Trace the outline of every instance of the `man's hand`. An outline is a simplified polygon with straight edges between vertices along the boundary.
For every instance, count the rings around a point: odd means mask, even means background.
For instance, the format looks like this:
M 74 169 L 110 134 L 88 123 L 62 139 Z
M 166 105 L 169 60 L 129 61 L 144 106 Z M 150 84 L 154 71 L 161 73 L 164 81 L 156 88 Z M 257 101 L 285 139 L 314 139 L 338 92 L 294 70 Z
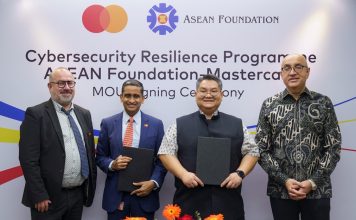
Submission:
M 297 180 L 289 178 L 286 182 L 285 185 L 286 188 L 288 192 L 289 196 L 292 200 L 298 200 L 305 199 L 307 194 L 304 189 L 303 191 L 302 188 L 304 185 L 300 182 L 297 181 Z
M 191 172 L 185 172 L 182 176 L 181 174 L 181 178 L 180 178 L 185 186 L 189 188 L 194 188 L 198 186 L 199 185 L 203 187 L 204 186 L 203 182 L 193 173 Z
M 115 170 L 119 170 L 126 169 L 126 168 L 128 164 L 132 159 L 133 158 L 129 157 L 120 155 L 112 162 L 111 169 Z
M 239 187 L 241 185 L 242 179 L 236 172 L 232 172 L 234 173 L 230 173 L 228 177 L 222 182 L 220 186 L 223 187 L 225 187 L 229 189 L 233 189 Z
M 47 212 L 49 207 L 49 204 L 51 204 L 51 201 L 49 200 L 46 200 L 39 202 L 35 204 L 35 209 L 37 209 L 37 211 L 43 213 L 43 212 Z
M 300 186 L 301 186 L 299 191 L 300 191 L 306 194 L 310 193 L 312 190 L 312 186 L 309 180 L 304 180 L 306 181 L 302 181 L 300 184 Z
M 141 187 L 135 190 L 130 193 L 132 195 L 136 195 L 140 197 L 148 196 L 155 187 L 155 183 L 151 180 L 147 181 L 144 181 L 136 183 L 134 181 L 133 185 Z

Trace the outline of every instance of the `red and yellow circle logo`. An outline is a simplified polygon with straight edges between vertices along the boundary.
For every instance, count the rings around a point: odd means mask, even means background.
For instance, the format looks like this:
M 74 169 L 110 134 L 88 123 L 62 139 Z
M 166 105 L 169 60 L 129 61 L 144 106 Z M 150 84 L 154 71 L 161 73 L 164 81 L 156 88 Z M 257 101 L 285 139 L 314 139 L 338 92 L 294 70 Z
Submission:
M 126 26 L 128 21 L 128 17 L 126 11 L 121 7 L 117 5 L 110 5 L 106 7 L 99 5 L 92 5 L 87 7 L 83 13 L 82 17 L 82 21 L 85 28 L 89 31 L 93 33 L 99 33 L 105 31 L 112 33 L 116 33 L 122 31 Z

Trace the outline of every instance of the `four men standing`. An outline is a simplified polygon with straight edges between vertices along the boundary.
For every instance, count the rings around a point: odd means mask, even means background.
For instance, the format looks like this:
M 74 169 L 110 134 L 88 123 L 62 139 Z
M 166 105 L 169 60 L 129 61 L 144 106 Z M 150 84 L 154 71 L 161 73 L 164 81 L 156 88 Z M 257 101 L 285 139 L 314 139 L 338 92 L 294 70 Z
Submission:
M 258 160 L 260 164 L 269 176 L 267 193 L 270 197 L 272 212 L 275 220 L 289 219 L 294 220 L 319 220 L 330 219 L 330 199 L 332 195 L 330 176 L 340 158 L 341 135 L 332 103 L 329 98 L 306 88 L 306 83 L 310 70 L 303 55 L 288 55 L 282 62 L 281 76 L 286 87 L 284 91 L 265 100 L 262 106 L 257 126 L 256 145 L 240 119 L 222 112 L 218 110 L 223 98 L 221 80 L 213 75 L 203 75 L 196 83 L 196 101 L 199 111 L 179 118 L 169 128 L 165 136 L 162 121 L 139 111 L 144 101 L 142 83 L 136 80 L 129 80 L 123 83 L 120 98 L 124 108 L 123 112 L 102 120 L 101 130 L 97 147 L 96 163 L 107 175 L 103 199 L 103 208 L 108 212 L 108 219 L 122 219 L 128 216 L 142 216 L 150 219 L 154 219 L 154 213 L 159 207 L 159 190 L 163 183 L 167 168 L 175 177 L 175 192 L 173 202 L 182 208 L 182 213 L 193 215 L 195 211 L 199 211 L 203 217 L 213 213 L 222 213 L 227 220 L 245 218 L 241 190 L 242 179 L 253 169 Z M 93 200 L 96 178 L 93 131 L 90 112 L 72 103 L 75 92 L 75 82 L 71 73 L 65 68 L 58 68 L 50 75 L 48 86 L 51 96 L 50 100 L 34 107 L 28 108 L 20 130 L 19 156 L 26 182 L 23 203 L 31 208 L 32 219 L 81 219 L 83 205 L 90 206 Z M 227 138 L 231 139 L 230 172 L 219 186 L 205 185 L 196 173 L 197 142 L 199 136 L 206 137 Z M 155 156 L 151 178 L 141 182 L 132 183 L 138 188 L 130 193 L 118 191 L 119 172 L 125 169 L 133 158 L 121 155 L 123 147 L 146 148 L 153 150 Z

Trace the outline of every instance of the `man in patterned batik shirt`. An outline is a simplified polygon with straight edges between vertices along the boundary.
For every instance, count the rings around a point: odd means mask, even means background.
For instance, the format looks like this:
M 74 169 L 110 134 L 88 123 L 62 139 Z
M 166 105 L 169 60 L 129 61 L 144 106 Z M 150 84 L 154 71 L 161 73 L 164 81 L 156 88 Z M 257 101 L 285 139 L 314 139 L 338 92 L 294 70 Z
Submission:
M 300 216 L 302 220 L 330 220 L 330 199 L 332 195 L 330 176 L 340 158 L 341 140 L 341 135 L 333 105 L 329 98 L 306 88 L 306 82 L 309 76 L 310 70 L 304 55 L 289 55 L 282 61 L 281 70 L 281 77 L 287 89 L 265 100 L 262 105 L 259 118 L 255 140 L 260 149 L 260 164 L 269 176 L 268 182 L 267 193 L 270 197 L 272 212 L 275 220 L 299 220 Z

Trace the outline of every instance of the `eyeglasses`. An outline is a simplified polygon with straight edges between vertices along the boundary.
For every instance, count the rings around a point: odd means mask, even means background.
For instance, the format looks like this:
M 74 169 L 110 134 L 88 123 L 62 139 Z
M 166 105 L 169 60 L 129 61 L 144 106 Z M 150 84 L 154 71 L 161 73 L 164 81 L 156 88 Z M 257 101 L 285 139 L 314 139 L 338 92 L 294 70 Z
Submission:
M 213 97 L 215 97 L 219 95 L 220 93 L 220 91 L 218 90 L 207 91 L 203 90 L 198 90 L 198 92 L 200 95 L 200 96 L 204 98 L 205 97 L 209 94 Z
M 67 84 L 69 88 L 73 88 L 76 84 L 76 82 L 74 81 L 59 81 L 55 82 L 51 82 L 49 83 L 58 84 L 56 85 L 60 88 L 65 88 L 65 87 Z
M 143 96 L 136 94 L 123 94 L 123 97 L 126 99 L 131 99 L 132 98 L 136 100 L 141 98 Z
M 303 68 L 307 68 L 309 67 L 299 64 L 297 64 L 293 67 L 289 65 L 285 65 L 285 66 L 281 68 L 282 72 L 286 73 L 290 73 L 292 69 L 297 73 L 301 73 L 303 70 Z

